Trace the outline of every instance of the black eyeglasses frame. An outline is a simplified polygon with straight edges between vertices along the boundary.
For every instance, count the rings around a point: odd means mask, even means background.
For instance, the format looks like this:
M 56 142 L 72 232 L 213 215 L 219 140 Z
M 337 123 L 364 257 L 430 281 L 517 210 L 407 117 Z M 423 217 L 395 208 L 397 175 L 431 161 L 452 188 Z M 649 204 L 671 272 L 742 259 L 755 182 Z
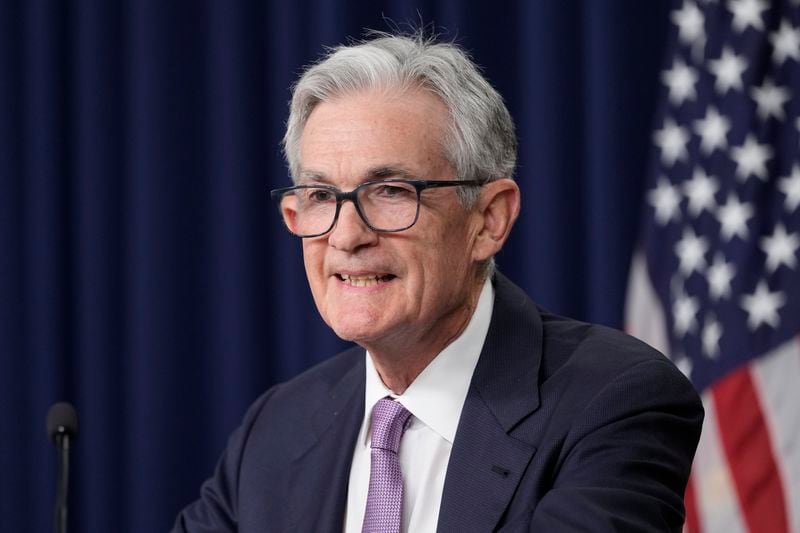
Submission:
M 316 188 L 328 190 L 333 194 L 336 200 L 336 208 L 331 225 L 324 232 L 308 235 L 299 235 L 294 233 L 287 227 L 292 234 L 300 238 L 312 238 L 324 235 L 331 231 L 337 223 L 343 201 L 351 201 L 354 205 L 359 217 L 370 230 L 382 233 L 395 233 L 407 230 L 413 226 L 418 221 L 421 201 L 421 192 L 427 189 L 466 186 L 482 187 L 487 181 L 471 180 L 422 180 L 399 178 L 372 180 L 361 183 L 351 191 L 345 192 L 333 186 L 321 184 L 298 185 L 275 189 L 270 191 L 270 196 L 276 203 L 280 212 L 280 205 L 284 196 L 296 190 Z M 406 226 L 398 229 L 388 230 L 376 228 L 369 223 L 362 210 L 358 200 L 358 191 L 373 184 L 399 183 L 408 184 L 415 188 L 417 202 L 415 215 L 413 221 Z M 285 220 L 281 212 L 281 217 L 285 225 Z

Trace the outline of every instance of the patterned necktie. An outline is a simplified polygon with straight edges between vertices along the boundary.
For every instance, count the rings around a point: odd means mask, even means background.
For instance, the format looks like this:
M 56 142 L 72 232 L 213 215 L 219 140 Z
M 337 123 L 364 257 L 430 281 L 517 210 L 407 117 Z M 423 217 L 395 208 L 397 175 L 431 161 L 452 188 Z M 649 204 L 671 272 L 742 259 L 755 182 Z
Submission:
M 401 404 L 388 398 L 377 401 L 372 411 L 371 466 L 369 487 L 366 508 L 362 530 L 363 533 L 399 533 L 401 524 L 403 488 L 398 452 L 401 439 L 411 415 Z

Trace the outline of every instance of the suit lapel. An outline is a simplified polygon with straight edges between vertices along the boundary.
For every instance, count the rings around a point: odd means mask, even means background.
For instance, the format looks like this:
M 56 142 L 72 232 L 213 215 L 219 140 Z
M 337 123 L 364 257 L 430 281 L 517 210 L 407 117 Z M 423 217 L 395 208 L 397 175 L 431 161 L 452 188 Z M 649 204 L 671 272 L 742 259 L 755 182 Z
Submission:
M 298 453 L 292 465 L 289 487 L 289 504 L 292 509 L 293 529 L 297 531 L 342 532 L 348 484 L 353 451 L 363 417 L 364 405 L 365 367 L 363 357 L 338 383 L 334 385 L 310 419 L 298 422 L 308 426 L 308 441 L 298 447 Z
M 542 326 L 540 316 L 534 305 L 522 291 L 498 273 L 495 279 L 495 300 L 491 325 L 465 402 L 448 465 L 438 523 L 438 531 L 460 531 L 464 530 L 491 531 L 496 528 L 536 450 L 533 445 L 512 436 L 514 428 L 539 407 L 538 377 L 542 351 Z

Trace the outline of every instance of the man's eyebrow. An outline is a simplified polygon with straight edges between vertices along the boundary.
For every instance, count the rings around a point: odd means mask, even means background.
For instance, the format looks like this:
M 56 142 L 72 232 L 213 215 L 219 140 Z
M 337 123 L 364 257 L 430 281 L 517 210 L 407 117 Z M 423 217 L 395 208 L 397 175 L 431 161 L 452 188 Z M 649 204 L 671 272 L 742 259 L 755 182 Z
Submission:
M 416 178 L 415 174 L 409 170 L 401 166 L 389 165 L 382 165 L 370 169 L 367 173 L 368 179 L 399 178 Z
M 394 178 L 419 179 L 415 173 L 405 167 L 398 165 L 381 165 L 368 169 L 364 175 L 363 181 L 368 181 L 378 179 Z M 329 185 L 333 185 L 333 183 L 324 173 L 310 170 L 304 170 L 300 172 L 298 182 L 303 183 L 317 183 Z
M 301 171 L 299 177 L 298 182 L 303 183 L 311 182 L 331 185 L 331 181 L 322 173 L 313 171 Z

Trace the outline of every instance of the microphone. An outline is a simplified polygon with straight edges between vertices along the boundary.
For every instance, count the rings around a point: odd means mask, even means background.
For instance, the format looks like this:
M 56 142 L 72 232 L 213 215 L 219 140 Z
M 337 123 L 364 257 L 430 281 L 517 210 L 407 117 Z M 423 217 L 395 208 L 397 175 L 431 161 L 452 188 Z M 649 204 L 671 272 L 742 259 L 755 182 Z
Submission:
M 77 414 L 73 406 L 66 402 L 59 402 L 52 405 L 47 414 L 46 422 L 47 434 L 57 449 L 58 455 L 58 476 L 54 514 L 54 533 L 67 533 L 67 504 L 69 469 L 69 461 L 70 439 L 76 439 L 78 432 L 78 419 Z

